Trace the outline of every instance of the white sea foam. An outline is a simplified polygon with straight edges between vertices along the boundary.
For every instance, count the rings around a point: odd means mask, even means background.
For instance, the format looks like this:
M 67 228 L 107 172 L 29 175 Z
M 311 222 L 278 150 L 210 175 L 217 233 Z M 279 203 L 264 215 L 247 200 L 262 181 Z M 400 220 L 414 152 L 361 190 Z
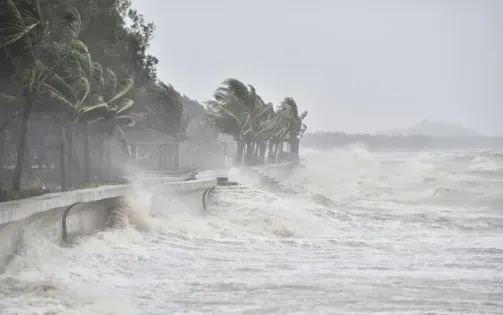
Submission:
M 268 191 L 256 183 L 235 187 L 220 187 L 212 194 L 209 213 L 185 207 L 158 209 L 151 213 L 147 191 L 131 197 L 133 209 L 117 211 L 116 221 L 108 230 L 80 240 L 71 248 L 62 248 L 50 241 L 38 239 L 26 240 L 24 249 L 10 264 L 5 275 L 0 276 L 0 314 L 13 314 L 263 314 L 503 314 L 503 264 L 502 159 L 496 152 L 406 153 L 371 153 L 360 146 L 326 153 L 311 151 L 303 152 L 306 166 L 281 179 L 283 185 L 302 186 L 298 193 Z M 315 194 L 321 194 L 333 203 L 316 202 Z M 233 171 L 230 175 L 246 181 L 243 174 Z

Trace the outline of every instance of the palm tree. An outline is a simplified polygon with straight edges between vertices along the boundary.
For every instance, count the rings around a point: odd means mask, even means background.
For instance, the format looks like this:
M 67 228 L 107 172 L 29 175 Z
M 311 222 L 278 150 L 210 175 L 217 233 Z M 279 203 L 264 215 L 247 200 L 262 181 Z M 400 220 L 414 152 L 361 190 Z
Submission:
M 289 122 L 288 135 L 288 142 L 291 150 L 290 159 L 294 161 L 297 161 L 299 157 L 299 139 L 307 127 L 302 123 L 303 119 L 307 116 L 307 111 L 304 111 L 300 116 L 299 113 L 297 104 L 294 99 L 290 97 L 286 97 L 281 104 L 279 109 L 285 116 Z
M 48 31 L 40 13 L 40 6 L 38 0 L 5 0 L 0 3 L 0 37 L 2 41 L 0 45 L 13 67 L 12 79 L 18 87 L 19 95 L 23 100 L 21 111 L 22 120 L 18 146 L 16 164 L 12 186 L 13 190 L 20 191 L 21 177 L 27 149 L 27 140 L 29 129 L 29 121 L 32 113 L 39 104 L 39 97 L 42 90 L 51 92 L 48 83 L 54 76 L 68 56 L 78 35 L 81 21 L 78 12 L 74 9 L 68 9 L 62 19 L 58 31 L 53 34 Z
M 61 164 L 61 185 L 63 191 L 67 190 L 72 184 L 71 180 L 73 172 L 77 159 L 74 153 L 74 131 L 75 133 L 74 123 L 77 111 L 82 106 L 89 96 L 91 89 L 90 79 L 92 75 L 93 65 L 91 61 L 91 57 L 85 44 L 76 39 L 70 46 L 67 57 L 62 63 L 62 65 L 51 79 L 44 85 L 40 95 L 46 98 L 42 100 L 44 104 L 51 104 L 50 107 L 45 106 L 41 108 L 44 112 L 53 114 L 56 118 L 60 126 L 61 130 L 60 158 Z
M 143 104 L 144 109 L 148 114 L 148 122 L 153 124 L 152 128 L 176 138 L 182 137 L 184 132 L 181 127 L 183 119 L 183 108 L 180 93 L 171 85 L 159 81 L 146 87 L 145 87 L 139 97 Z
M 138 97 L 142 105 L 143 109 L 147 114 L 146 118 L 144 123 L 149 124 L 149 127 L 157 131 L 171 136 L 174 140 L 173 150 L 170 149 L 168 158 L 171 169 L 179 169 L 179 142 L 186 139 L 187 126 L 190 118 L 189 116 L 183 117 L 183 111 L 182 98 L 180 94 L 172 85 L 165 84 L 161 80 L 144 87 Z M 167 151 L 167 147 L 162 146 L 162 151 Z
M 214 100 L 207 103 L 210 119 L 218 128 L 221 132 L 233 135 L 238 144 L 236 159 L 236 164 L 241 165 L 244 154 L 246 148 L 246 162 L 250 163 L 253 156 L 254 130 L 259 123 L 259 117 L 268 110 L 264 105 L 263 101 L 257 94 L 254 87 L 250 85 L 246 85 L 237 79 L 227 79 L 217 90 L 214 94 Z
M 126 155 L 130 155 L 129 147 L 124 136 L 120 126 L 134 123 L 138 117 L 130 113 L 135 101 L 125 97 L 133 88 L 134 82 L 132 77 L 124 78 L 117 88 L 117 81 L 114 72 L 107 68 L 108 78 L 104 80 L 103 91 L 103 95 L 94 96 L 98 103 L 93 105 L 84 105 L 78 108 L 75 121 L 83 124 L 85 127 L 84 131 L 86 163 L 86 175 L 88 181 L 90 178 L 90 163 L 89 136 L 87 130 L 87 125 L 95 125 L 99 130 L 104 132 L 104 138 L 101 147 L 105 149 L 102 154 L 103 162 L 106 158 L 110 163 L 110 147 L 107 143 L 116 129 L 119 133 L 122 147 Z
M 0 112 L 0 172 L 9 153 L 7 149 L 7 132 L 13 130 L 9 127 L 15 119 L 20 113 L 19 109 L 21 108 L 22 104 L 21 99 L 10 94 L 0 93 L 0 105 L 1 103 Z M 0 87 L 3 91 L 4 86 L 1 85 L 4 82 L 0 82 Z
M 281 110 L 276 111 L 276 120 L 273 125 L 273 132 L 271 136 L 274 144 L 272 153 L 271 162 L 279 162 L 281 159 L 281 155 L 283 151 L 283 144 L 287 139 L 287 135 L 289 131 L 291 124 L 291 118 L 287 111 Z
M 283 133 L 287 130 L 287 122 L 282 115 L 280 115 L 274 111 L 273 105 L 269 102 L 267 111 L 264 116 L 260 121 L 260 125 L 257 133 L 260 138 L 265 140 L 263 146 L 261 154 L 261 160 L 264 162 L 265 158 L 266 148 L 268 151 L 268 156 L 267 160 L 269 163 L 274 162 L 277 152 L 278 146 L 282 137 Z

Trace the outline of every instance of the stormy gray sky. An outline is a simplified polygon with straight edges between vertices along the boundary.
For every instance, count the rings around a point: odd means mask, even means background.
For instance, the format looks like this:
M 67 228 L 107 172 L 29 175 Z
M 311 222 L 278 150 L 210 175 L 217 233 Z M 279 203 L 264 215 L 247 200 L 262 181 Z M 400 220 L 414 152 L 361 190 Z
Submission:
M 149 20 L 154 22 L 157 28 L 150 52 L 160 59 L 158 72 L 161 80 L 172 84 L 180 91 L 199 101 L 210 99 L 214 90 L 223 79 L 233 77 L 254 85 L 263 98 L 276 104 L 286 96 L 294 97 L 301 108 L 310 111 L 307 120 L 309 131 L 321 130 L 357 132 L 370 132 L 412 125 L 423 119 L 429 119 L 457 123 L 478 131 L 491 134 L 503 134 L 503 8 L 503 0 L 199 0 L 133 0 L 133 5 Z

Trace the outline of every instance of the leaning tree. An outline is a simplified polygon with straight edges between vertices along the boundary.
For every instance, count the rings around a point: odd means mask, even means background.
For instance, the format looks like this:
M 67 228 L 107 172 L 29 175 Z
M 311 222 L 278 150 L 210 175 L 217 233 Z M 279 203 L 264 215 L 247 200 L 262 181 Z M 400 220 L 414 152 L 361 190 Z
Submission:
M 280 112 L 284 113 L 285 116 L 289 123 L 288 134 L 288 142 L 290 146 L 291 154 L 290 158 L 296 162 L 299 158 L 299 141 L 307 127 L 303 122 L 304 119 L 307 115 L 307 111 L 305 111 L 299 115 L 299 112 L 297 104 L 294 99 L 290 97 L 286 97 L 282 102 L 279 109 Z
M 39 2 L 35 0 L 6 0 L 0 2 L 0 46 L 12 67 L 9 76 L 17 87 L 16 96 L 22 99 L 21 114 L 21 125 L 18 144 L 16 163 L 12 186 L 13 190 L 19 191 L 21 186 L 21 180 L 28 144 L 29 121 L 32 115 L 41 104 L 41 93 L 51 94 L 54 86 L 50 85 L 51 80 L 61 82 L 61 88 L 67 87 L 58 79 L 56 74 L 70 54 L 78 37 L 81 21 L 79 13 L 74 9 L 70 7 L 66 9 L 56 30 L 49 29 L 42 16 Z
M 232 135 L 238 144 L 236 159 L 236 164 L 241 164 L 244 156 L 246 163 L 250 163 L 254 155 L 254 146 L 255 134 L 261 118 L 268 110 L 264 103 L 252 85 L 247 85 L 236 79 L 226 79 L 214 94 L 214 100 L 207 102 L 209 119 L 216 125 L 220 132 Z M 244 153 L 246 149 L 246 157 Z

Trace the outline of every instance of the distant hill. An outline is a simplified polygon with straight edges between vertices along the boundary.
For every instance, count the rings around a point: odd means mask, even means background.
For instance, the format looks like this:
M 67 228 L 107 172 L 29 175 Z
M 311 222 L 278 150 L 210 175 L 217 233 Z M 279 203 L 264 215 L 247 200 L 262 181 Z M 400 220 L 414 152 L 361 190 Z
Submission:
M 342 132 L 316 132 L 314 133 L 308 133 L 301 139 L 301 145 L 306 148 L 323 149 L 332 149 L 337 147 L 341 147 L 353 144 L 364 144 L 368 149 L 375 150 L 385 150 L 448 149 L 475 148 L 483 149 L 494 148 L 498 149 L 503 148 L 503 137 L 471 136 L 438 136 L 420 135 L 416 134 L 412 135 L 403 135 L 396 133 L 392 135 L 349 134 Z
M 423 120 L 417 124 L 408 128 L 396 129 L 380 132 L 377 134 L 384 135 L 396 135 L 409 136 L 418 135 L 434 137 L 466 137 L 481 136 L 478 133 L 462 126 L 457 124 L 427 120 Z

